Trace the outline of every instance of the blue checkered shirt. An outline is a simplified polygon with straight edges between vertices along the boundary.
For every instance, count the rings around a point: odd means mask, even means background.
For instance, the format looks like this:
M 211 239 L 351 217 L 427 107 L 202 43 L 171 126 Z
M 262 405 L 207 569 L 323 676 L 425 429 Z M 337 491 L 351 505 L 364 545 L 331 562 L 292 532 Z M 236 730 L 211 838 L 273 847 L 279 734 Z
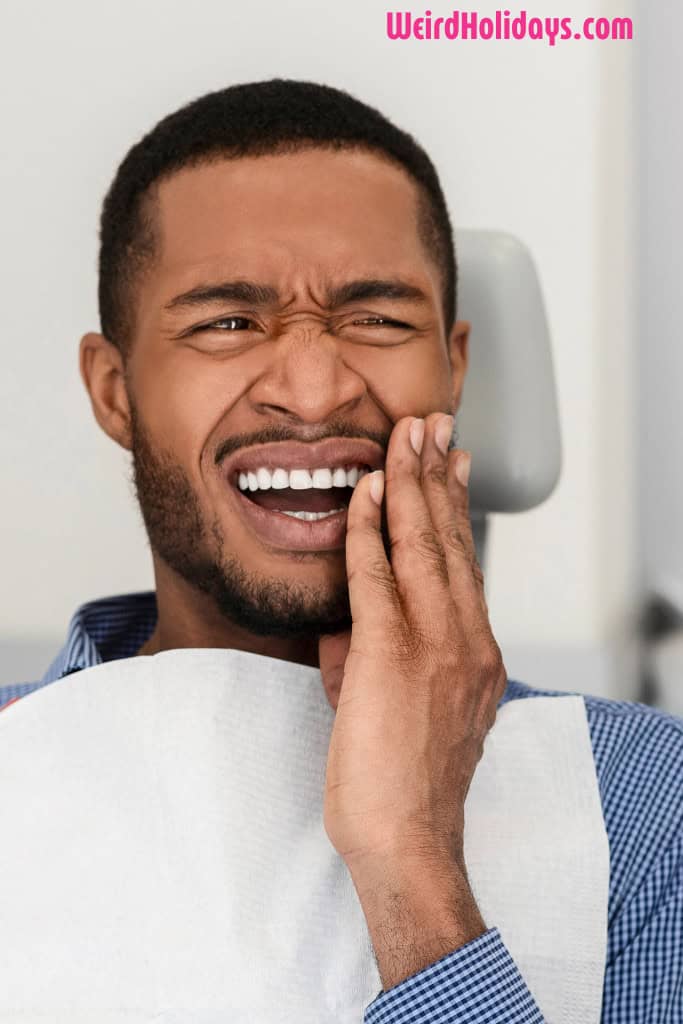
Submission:
M 601 1024 L 683 1024 L 683 720 L 642 704 L 584 696 L 611 860 L 608 918 L 608 941 Z M 543 1016 L 495 926 L 388 990 L 380 993 L 365 1010 L 364 1024 L 530 1024 L 543 1024 Z M 68 674 L 106 661 L 133 656 L 154 630 L 157 614 L 155 593 L 150 591 L 95 600 L 78 608 L 70 621 L 66 643 L 40 681 L 0 687 L 0 706 Z M 536 689 L 510 679 L 501 703 L 511 700 L 563 695 L 558 691 Z

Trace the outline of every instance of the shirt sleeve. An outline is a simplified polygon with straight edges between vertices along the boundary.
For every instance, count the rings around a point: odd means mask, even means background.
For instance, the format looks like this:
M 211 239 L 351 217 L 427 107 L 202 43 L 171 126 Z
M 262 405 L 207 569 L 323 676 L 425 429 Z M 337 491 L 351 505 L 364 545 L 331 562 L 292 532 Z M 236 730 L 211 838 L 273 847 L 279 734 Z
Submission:
M 545 1024 L 545 1020 L 501 937 L 498 929 L 494 927 L 388 990 L 381 992 L 366 1009 L 363 1024 Z

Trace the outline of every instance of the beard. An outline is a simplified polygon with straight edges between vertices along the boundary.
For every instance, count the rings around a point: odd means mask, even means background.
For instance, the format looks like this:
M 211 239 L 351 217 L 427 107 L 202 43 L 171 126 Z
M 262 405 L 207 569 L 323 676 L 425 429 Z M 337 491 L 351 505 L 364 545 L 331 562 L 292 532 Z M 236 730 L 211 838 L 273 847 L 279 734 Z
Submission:
M 350 629 L 352 623 L 347 582 L 343 581 L 330 589 L 309 587 L 280 578 L 247 571 L 235 555 L 226 553 L 224 530 L 217 515 L 208 523 L 188 475 L 170 452 L 155 448 L 130 399 L 132 442 L 132 480 L 152 551 L 191 586 L 211 599 L 218 610 L 230 622 L 258 636 L 296 637 L 336 633 Z

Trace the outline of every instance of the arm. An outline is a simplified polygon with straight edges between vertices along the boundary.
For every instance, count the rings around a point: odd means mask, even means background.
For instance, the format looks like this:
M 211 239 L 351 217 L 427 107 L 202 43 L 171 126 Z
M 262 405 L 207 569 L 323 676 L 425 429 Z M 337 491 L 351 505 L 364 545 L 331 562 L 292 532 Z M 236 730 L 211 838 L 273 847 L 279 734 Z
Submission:
M 384 989 L 366 1009 L 364 1024 L 446 1024 L 474 1024 L 480 1022 L 544 1024 L 544 1018 L 496 928 L 486 929 L 464 873 L 453 862 L 431 863 L 404 860 L 392 867 L 377 865 L 374 875 L 368 866 L 353 878 L 367 921 Z
M 346 548 L 352 627 L 350 633 L 319 638 L 320 669 L 327 696 L 336 713 L 327 760 L 324 819 L 327 835 L 348 866 L 363 908 L 385 991 L 368 1011 L 372 1019 L 401 1020 L 392 1013 L 400 988 L 412 992 L 403 1009 L 406 1022 L 467 1020 L 469 1024 L 543 1020 L 519 975 L 506 987 L 514 965 L 497 935 L 487 930 L 467 881 L 463 853 L 465 799 L 508 676 L 490 627 L 481 570 L 477 563 L 468 510 L 469 456 L 448 447 L 453 419 L 434 414 L 424 421 L 407 417 L 397 422 L 389 441 L 385 474 L 373 473 L 358 483 L 348 510 Z M 463 976 L 456 968 L 464 966 L 483 993 L 482 1003 L 468 1009 L 462 996 Z M 428 991 L 426 1004 L 415 993 L 413 976 L 421 974 Z M 437 962 L 450 954 L 457 964 L 444 972 Z M 384 503 L 387 521 L 388 558 L 380 517 Z M 431 991 L 428 983 L 436 977 L 440 987 Z
M 601 1022 L 605 1024 L 683 1024 L 683 788 L 683 721 L 666 716 L 609 716 L 593 726 L 593 740 L 601 754 L 600 762 L 612 781 L 603 795 L 611 838 L 613 859 L 613 886 Z M 540 1024 L 544 1020 L 523 978 L 495 927 L 474 939 L 438 958 L 438 947 L 433 947 L 434 961 L 423 967 L 419 957 L 407 956 L 403 969 L 410 973 L 391 988 L 386 987 L 366 1009 L 365 1024 L 459 1024 L 525 1022 Z M 414 878 L 424 878 L 425 866 L 415 868 Z M 435 917 L 423 922 L 427 933 Z M 400 936 L 400 921 L 394 921 L 395 933 Z M 366 902 L 368 914 L 373 915 L 372 903 Z M 404 948 L 411 948 L 406 934 Z
M 497 929 L 493 928 L 387 991 L 382 991 L 365 1010 L 364 1024 L 494 1024 L 545 1024 L 545 1020 Z

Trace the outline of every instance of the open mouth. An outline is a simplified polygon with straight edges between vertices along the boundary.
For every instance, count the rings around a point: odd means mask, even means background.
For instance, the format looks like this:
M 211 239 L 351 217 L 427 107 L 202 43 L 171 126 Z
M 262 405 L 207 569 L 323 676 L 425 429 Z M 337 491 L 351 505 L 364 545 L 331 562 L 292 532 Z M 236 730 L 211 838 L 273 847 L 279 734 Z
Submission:
M 334 488 L 329 492 L 323 494 L 313 493 L 302 495 L 291 489 L 284 490 L 278 494 L 266 492 L 242 492 L 247 499 L 261 508 L 307 522 L 318 521 L 347 510 L 352 494 L 346 489 Z
M 345 510 L 349 505 L 353 491 L 359 479 L 370 470 L 368 466 L 360 464 L 332 468 L 302 469 L 287 470 L 283 468 L 261 468 L 256 471 L 236 473 L 237 487 L 244 496 L 262 508 L 284 514 L 305 521 L 316 521 Z
M 372 468 L 365 464 L 357 463 L 326 467 L 286 469 L 282 467 L 268 468 L 264 467 L 247 471 L 237 469 L 231 476 L 230 483 L 239 496 L 238 504 L 249 524 L 263 538 L 276 546 L 304 550 L 321 550 L 343 546 L 346 532 L 346 513 L 357 482 Z

